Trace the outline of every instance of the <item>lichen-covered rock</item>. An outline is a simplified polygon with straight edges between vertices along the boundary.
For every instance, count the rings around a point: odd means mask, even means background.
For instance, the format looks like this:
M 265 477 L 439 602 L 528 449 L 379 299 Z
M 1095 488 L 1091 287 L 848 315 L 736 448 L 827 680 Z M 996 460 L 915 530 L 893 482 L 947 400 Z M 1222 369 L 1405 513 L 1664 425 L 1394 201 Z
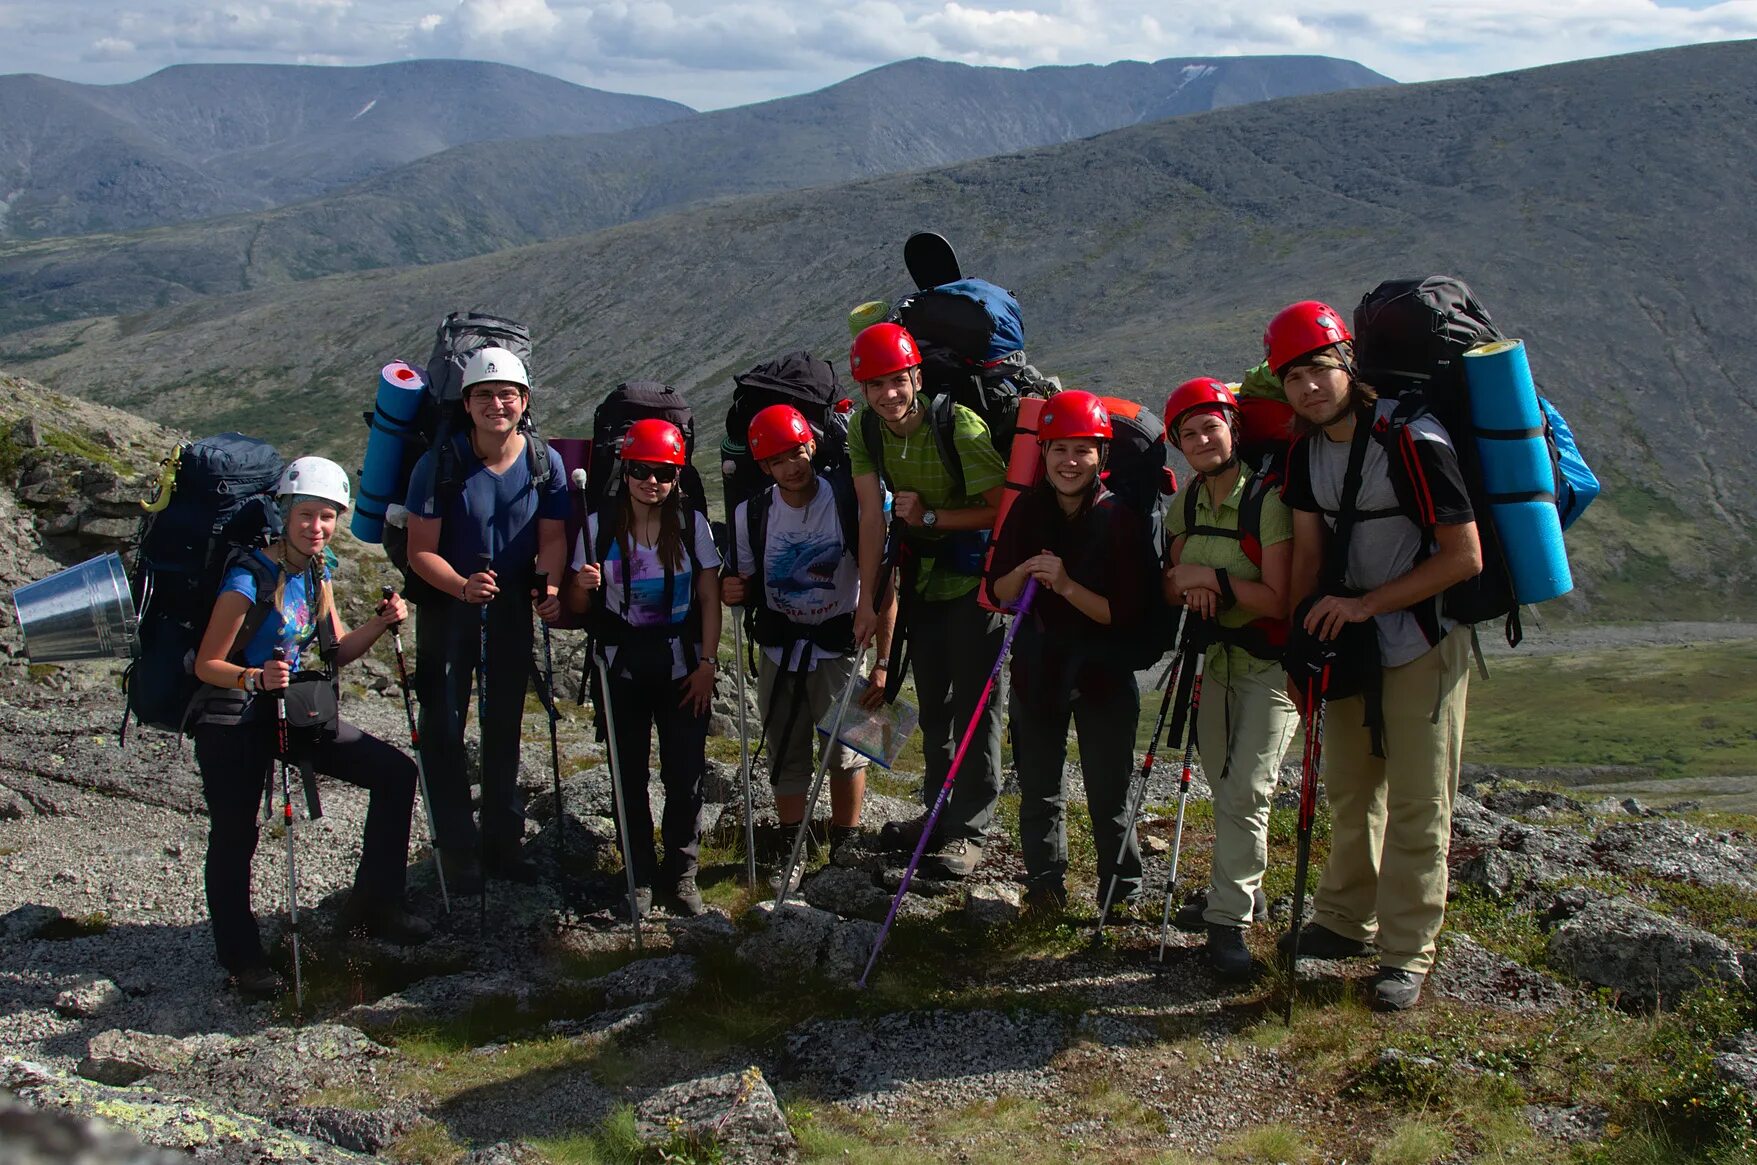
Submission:
M 801 894 L 810 905 L 846 918 L 882 920 L 888 909 L 890 897 L 875 881 L 871 873 L 865 869 L 831 865 L 802 883 Z
M 1736 949 L 1722 939 L 1706 931 L 1619 900 L 1591 904 L 1552 931 L 1545 955 L 1553 966 L 1586 981 L 1618 991 L 1626 1001 L 1649 1006 L 1672 1002 L 1701 986 L 1712 983 L 1742 983 L 1743 976 Z
M 601 989 L 606 1003 L 617 1006 L 650 1001 L 683 993 L 694 986 L 698 978 L 695 959 L 686 953 L 662 957 L 637 960 L 594 981 L 593 985 Z
M 964 907 L 965 918 L 978 930 L 989 930 L 1015 922 L 1022 912 L 1021 891 L 1016 885 L 980 884 L 969 888 Z
M 71 1018 L 97 1018 L 125 997 L 123 991 L 110 979 L 98 977 L 89 977 L 58 994 L 53 1005 L 57 1012 Z
M 1752 1100 L 1757 1101 L 1757 1031 L 1747 1029 L 1725 1044 L 1712 1063 L 1715 1071 L 1723 1080 L 1744 1091 Z
M 422 1117 L 417 1110 L 400 1106 L 366 1110 L 360 1110 L 323 1106 L 297 1106 L 276 1112 L 271 1121 L 276 1127 L 356 1153 L 375 1155 L 420 1123 Z
M 153 1074 L 173 1074 L 189 1066 L 194 1060 L 198 1044 L 195 1039 L 179 1039 L 163 1035 L 118 1029 L 99 1032 L 88 1041 L 87 1053 L 78 1066 L 79 1075 L 102 1084 L 125 1086 Z
M 672 938 L 676 950 L 682 953 L 695 954 L 732 944 L 739 937 L 737 928 L 728 915 L 719 909 L 710 909 L 703 914 L 692 918 L 668 920 L 665 925 L 666 931 Z
M 1757 846 L 1740 835 L 1705 829 L 1675 820 L 1646 820 L 1613 825 L 1600 832 L 1592 845 L 1602 865 L 1620 872 L 1640 871 L 1665 879 L 1711 886 L 1722 886 L 1757 894 Z
M 1492 848 L 1461 861 L 1451 872 L 1451 883 L 1472 886 L 1480 890 L 1493 901 L 1503 901 L 1512 897 L 1530 881 L 1542 867 L 1539 860 L 1523 854 Z
M 8 1165 L 67 1165 L 70 1161 L 83 1165 L 188 1165 L 188 1156 L 148 1146 L 131 1134 L 112 1126 L 109 1122 L 51 1108 L 33 1107 L 14 1097 L 10 1092 L 0 1090 L 0 1148 Z
M 797 975 L 817 968 L 825 942 L 840 920 L 834 914 L 813 907 L 790 903 L 777 914 L 773 902 L 763 902 L 753 907 L 751 913 L 762 925 L 761 929 L 747 937 L 738 947 L 738 956 L 770 974 Z
M 823 973 L 830 980 L 845 984 L 856 983 L 864 970 L 880 929 L 880 923 L 865 919 L 846 919 L 838 925 L 825 942 L 821 964 Z
M 1509 1012 L 1548 1014 L 1557 1011 L 1574 999 L 1577 992 L 1548 975 L 1484 948 L 1464 932 L 1449 932 L 1442 940 L 1442 950 L 1426 984 L 1433 996 Z
M 797 1144 L 779 1104 L 760 1069 L 753 1066 L 744 1071 L 694 1079 L 659 1090 L 636 1107 L 636 1131 L 644 1143 L 661 1147 L 679 1140 L 714 1145 L 727 1165 L 773 1165 L 797 1160 Z

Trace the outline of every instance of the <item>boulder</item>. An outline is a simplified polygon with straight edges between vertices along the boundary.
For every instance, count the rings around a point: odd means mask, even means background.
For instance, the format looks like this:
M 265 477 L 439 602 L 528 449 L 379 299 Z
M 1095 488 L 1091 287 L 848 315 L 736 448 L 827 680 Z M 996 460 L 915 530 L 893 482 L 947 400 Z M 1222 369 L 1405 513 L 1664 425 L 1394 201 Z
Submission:
M 1484 948 L 1465 932 L 1449 932 L 1442 940 L 1442 951 L 1428 978 L 1427 989 L 1437 997 L 1513 1013 L 1550 1014 L 1572 1001 L 1576 992 L 1553 977 Z
M 25 903 L 0 916 L 0 939 L 16 942 L 38 937 L 45 929 L 65 918 L 62 911 L 56 907 L 33 903 Z
M 1617 991 L 1627 1001 L 1647 1006 L 1670 1003 L 1707 983 L 1742 983 L 1743 975 L 1736 948 L 1711 933 L 1620 900 L 1591 904 L 1553 930 L 1545 955 L 1552 965 L 1585 981 Z
M 1596 836 L 1592 845 L 1601 865 L 1619 872 L 1641 871 L 1668 880 L 1735 889 L 1757 894 L 1757 847 L 1740 835 L 1705 829 L 1677 820 L 1654 819 L 1610 825 Z
M 71 1161 L 83 1165 L 189 1165 L 189 1156 L 146 1146 L 135 1135 L 116 1129 L 103 1120 L 56 1109 L 35 1107 L 0 1089 L 0 1135 L 9 1165 L 65 1165 Z
M 738 948 L 738 956 L 768 973 L 776 975 L 797 975 L 817 968 L 825 942 L 840 921 L 835 914 L 809 906 L 789 903 L 778 915 L 772 901 L 756 904 L 750 914 L 762 924 L 762 929 L 747 937 Z
M 1021 891 L 1017 885 L 990 883 L 969 887 L 964 907 L 964 914 L 967 921 L 978 930 L 987 931 L 1012 923 L 1018 919 L 1022 911 Z
M 1728 1042 L 1712 1062 L 1716 1074 L 1724 1081 L 1743 1091 L 1749 1099 L 1757 1102 L 1757 1031 L 1746 1030 Z
M 841 984 L 857 983 L 864 970 L 880 929 L 880 922 L 857 918 L 844 920 L 834 930 L 826 941 L 822 957 L 822 970 L 826 978 Z
M 606 1003 L 614 1007 L 646 1002 L 684 993 L 695 985 L 698 977 L 695 959 L 686 953 L 662 957 L 637 960 L 594 981 L 592 985 L 602 989 Z
M 1548 1105 L 1525 1106 L 1524 1114 L 1531 1127 L 1540 1134 L 1565 1143 L 1588 1143 L 1600 1141 L 1605 1133 L 1610 1114 L 1604 1109 L 1589 1105 L 1562 1106 Z
M 802 883 L 801 894 L 808 904 L 846 918 L 858 918 L 882 921 L 888 910 L 890 897 L 875 881 L 871 873 L 864 868 L 829 866 Z
M 355 1153 L 375 1155 L 415 1127 L 422 1119 L 420 1113 L 412 1108 L 400 1107 L 361 1110 L 322 1106 L 296 1106 L 276 1112 L 270 1119 L 275 1126 Z
M 717 908 L 711 908 L 703 914 L 692 918 L 669 920 L 665 923 L 666 932 L 671 936 L 675 949 L 680 953 L 697 954 L 731 944 L 738 938 L 738 930 L 728 915 Z
M 99 1033 L 88 1041 L 87 1053 L 77 1067 L 78 1074 L 86 1079 L 113 1086 L 126 1086 L 153 1074 L 173 1074 L 186 1068 L 193 1062 L 197 1049 L 196 1040 L 112 1028 Z
M 636 1133 L 644 1143 L 661 1149 L 681 1141 L 694 1146 L 713 1145 L 726 1165 L 768 1165 L 798 1160 L 798 1146 L 774 1093 L 759 1068 L 752 1066 L 741 1072 L 699 1078 L 676 1084 L 654 1093 L 636 1107 Z
M 1483 796 L 1480 801 L 1485 808 L 1500 814 L 1528 814 L 1540 809 L 1555 812 L 1582 812 L 1585 807 L 1582 803 L 1561 793 L 1538 789 L 1496 789 Z
M 1504 901 L 1512 897 L 1528 883 L 1543 867 L 1539 860 L 1527 855 L 1494 848 L 1486 850 L 1459 863 L 1451 872 L 1451 883 L 1476 887 L 1493 901 Z
M 124 998 L 124 993 L 114 982 L 106 978 L 89 977 L 58 994 L 53 1005 L 57 1012 L 71 1018 L 94 1018 L 99 1016 Z

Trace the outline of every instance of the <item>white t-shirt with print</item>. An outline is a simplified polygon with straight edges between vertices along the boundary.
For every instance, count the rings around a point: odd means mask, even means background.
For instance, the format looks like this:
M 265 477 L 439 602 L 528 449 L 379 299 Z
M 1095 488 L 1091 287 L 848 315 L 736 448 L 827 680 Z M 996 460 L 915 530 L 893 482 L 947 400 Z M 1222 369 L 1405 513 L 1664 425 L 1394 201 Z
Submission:
M 793 507 L 783 499 L 777 487 L 771 486 L 762 581 L 768 605 L 794 623 L 814 626 L 857 610 L 859 592 L 858 548 L 846 546 L 832 486 L 820 475 L 816 495 L 803 507 Z M 737 572 L 748 579 L 757 573 L 748 541 L 747 501 L 737 507 L 733 522 L 734 560 Z M 834 658 L 837 653 L 814 647 L 811 666 L 820 658 Z M 781 647 L 765 647 L 765 653 L 774 663 L 781 664 Z
M 685 619 L 694 597 L 696 563 L 704 570 L 719 568 L 721 562 L 708 521 L 698 513 L 693 518 L 695 551 L 693 563 L 688 554 L 674 574 L 670 599 L 664 595 L 665 570 L 655 547 L 635 542 L 631 544 L 632 569 L 626 571 L 620 544 L 613 538 L 601 565 L 603 582 L 593 598 L 636 628 L 669 625 Z M 576 571 L 587 562 L 586 539 L 597 539 L 599 515 L 589 515 L 587 527 L 576 540 L 571 566 Z M 681 641 L 673 643 L 673 678 L 682 678 L 687 672 Z M 606 645 L 606 665 L 614 665 L 616 648 Z

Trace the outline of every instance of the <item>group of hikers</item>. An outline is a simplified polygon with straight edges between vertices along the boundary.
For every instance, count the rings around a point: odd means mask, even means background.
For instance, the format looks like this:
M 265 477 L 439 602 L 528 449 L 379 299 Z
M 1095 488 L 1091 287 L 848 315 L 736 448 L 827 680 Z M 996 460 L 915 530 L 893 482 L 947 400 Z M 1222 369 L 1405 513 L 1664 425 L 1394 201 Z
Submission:
M 1175 615 L 1199 674 L 1194 731 L 1215 817 L 1210 883 L 1177 911 L 1178 925 L 1207 932 L 1206 956 L 1221 977 L 1249 977 L 1248 927 L 1263 919 L 1270 808 L 1281 764 L 1315 695 L 1282 670 L 1288 638 L 1376 640 L 1378 690 L 1331 701 L 1321 723 L 1331 845 L 1298 954 L 1338 959 L 1376 951 L 1375 1003 L 1402 1010 L 1419 998 L 1445 910 L 1450 809 L 1459 773 L 1470 639 L 1436 600 L 1483 565 L 1475 518 L 1448 432 L 1429 416 L 1386 433 L 1390 411 L 1358 373 L 1343 316 L 1308 300 L 1277 313 L 1264 335 L 1267 368 L 1280 380 L 1300 433 L 1274 470 L 1244 458 L 1240 397 L 1218 378 L 1187 380 L 1164 403 L 1164 428 L 1195 474 L 1165 508 L 1162 558 L 1146 518 L 1106 486 L 1114 423 L 1102 397 L 1072 389 L 1049 396 L 1036 422 L 1042 479 L 1018 496 L 989 544 L 1009 469 L 978 412 L 952 405 L 949 443 L 934 431 L 918 342 L 899 322 L 877 322 L 854 335 L 848 365 L 865 409 L 847 427 L 852 496 L 814 466 L 819 434 L 796 408 L 772 404 L 750 422 L 748 448 L 773 486 L 729 515 L 726 559 L 685 492 L 686 436 L 667 420 L 637 420 L 622 437 L 619 489 L 568 546 L 569 480 L 554 449 L 534 468 L 522 424 L 532 392 L 524 362 L 503 347 L 478 348 L 462 372 L 466 425 L 451 437 L 462 481 L 436 489 L 436 449 L 416 466 L 407 498 L 409 568 L 433 593 L 416 606 L 419 747 L 439 864 L 452 894 L 479 892 L 485 879 L 536 880 L 516 777 L 535 616 L 552 623 L 583 615 L 600 649 L 621 835 L 637 917 L 659 902 L 687 916 L 704 911 L 698 876 L 708 728 L 725 606 L 757 606 L 759 716 L 766 727 L 779 825 L 759 851 L 771 865 L 805 818 L 817 727 L 849 689 L 870 709 L 887 698 L 894 637 L 907 637 L 925 762 L 922 815 L 878 831 L 881 849 L 925 851 L 922 872 L 957 880 L 977 873 L 1001 795 L 1003 711 L 1011 726 L 1028 909 L 1060 913 L 1069 899 L 1065 762 L 1071 720 L 1097 855 L 1097 897 L 1126 916 L 1144 893 L 1132 804 L 1141 642 L 1161 615 Z M 196 754 L 212 816 L 206 884 L 219 960 L 246 993 L 279 992 L 247 901 L 262 771 L 274 754 L 275 717 L 256 696 L 290 691 L 317 652 L 343 665 L 408 616 L 401 596 L 388 595 L 360 628 L 341 626 L 324 553 L 350 503 L 347 475 L 333 462 L 307 456 L 291 463 L 277 491 L 285 533 L 228 575 L 195 664 L 202 681 L 236 693 L 196 729 Z M 432 929 L 404 906 L 404 867 L 418 767 L 400 750 L 340 720 L 311 766 L 370 791 L 363 852 L 345 923 L 397 943 L 419 943 Z M 866 760 L 829 738 L 830 855 L 859 838 Z M 481 815 L 472 814 L 463 731 L 473 683 L 479 683 Z M 1007 703 L 985 697 L 1015 607 Z M 654 732 L 665 799 L 656 839 L 647 792 Z M 244 626 L 261 587 L 274 587 L 273 608 L 257 627 Z M 956 765 L 950 797 L 936 818 L 928 812 Z M 892 584 L 899 536 L 910 567 Z

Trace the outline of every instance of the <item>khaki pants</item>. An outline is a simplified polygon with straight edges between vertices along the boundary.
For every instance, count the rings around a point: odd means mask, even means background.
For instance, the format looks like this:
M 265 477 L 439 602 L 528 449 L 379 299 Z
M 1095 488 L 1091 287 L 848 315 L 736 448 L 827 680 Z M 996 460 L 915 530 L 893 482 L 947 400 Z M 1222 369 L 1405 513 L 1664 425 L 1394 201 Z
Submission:
M 758 651 L 759 714 L 766 729 L 771 769 L 771 782 L 778 795 L 807 795 L 815 768 L 814 746 L 833 750 L 826 771 L 831 780 L 843 780 L 864 769 L 867 761 L 847 747 L 830 741 L 817 731 L 817 725 L 833 712 L 858 660 L 852 655 L 821 659 L 807 673 L 782 673 L 765 651 Z M 848 717 L 851 721 L 859 710 L 854 707 Z
M 1260 885 L 1267 864 L 1267 836 L 1271 802 L 1281 762 L 1299 725 L 1298 713 L 1285 692 L 1285 673 L 1278 667 L 1248 670 L 1243 667 L 1206 667 L 1196 725 L 1203 770 L 1212 791 L 1215 826 L 1211 878 L 1204 921 L 1216 925 L 1242 927 L 1251 925 L 1254 893 Z M 1245 654 L 1233 651 L 1234 660 Z
M 1460 626 L 1423 657 L 1383 672 L 1384 759 L 1372 757 L 1362 697 L 1332 702 L 1326 706 L 1323 772 L 1332 819 L 1331 851 L 1315 899 L 1315 921 L 1339 935 L 1363 941 L 1377 939 L 1383 966 L 1425 973 L 1431 966 L 1446 902 L 1451 811 L 1461 762 L 1470 656 L 1470 631 Z

